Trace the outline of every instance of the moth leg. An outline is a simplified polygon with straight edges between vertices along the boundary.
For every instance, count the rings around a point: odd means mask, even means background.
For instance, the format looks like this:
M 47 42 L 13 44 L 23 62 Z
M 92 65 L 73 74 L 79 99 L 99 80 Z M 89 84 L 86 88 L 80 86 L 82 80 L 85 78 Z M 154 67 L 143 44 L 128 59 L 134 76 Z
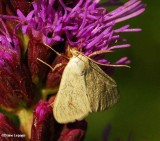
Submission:
M 57 68 L 58 68 L 62 66 L 63 65 L 64 65 L 64 63 L 62 64 L 63 63 L 59 63 L 55 65 L 54 68 L 51 69 L 53 73 Z
M 89 57 L 96 56 L 94 55 L 102 54 L 110 52 L 114 52 L 110 50 L 99 50 L 101 51 L 96 51 L 92 53 L 89 55 L 87 56 Z

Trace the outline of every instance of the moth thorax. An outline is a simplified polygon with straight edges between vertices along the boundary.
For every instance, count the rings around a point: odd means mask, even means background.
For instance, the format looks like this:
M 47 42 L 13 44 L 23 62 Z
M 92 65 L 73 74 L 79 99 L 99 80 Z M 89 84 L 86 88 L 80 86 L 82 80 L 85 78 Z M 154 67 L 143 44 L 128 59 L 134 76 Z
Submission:
M 68 62 L 68 66 L 73 73 L 80 75 L 84 75 L 86 71 L 88 63 L 88 59 L 87 61 L 85 57 L 81 57 L 80 55 L 76 56 L 78 57 L 74 56 L 71 58 L 69 64 Z

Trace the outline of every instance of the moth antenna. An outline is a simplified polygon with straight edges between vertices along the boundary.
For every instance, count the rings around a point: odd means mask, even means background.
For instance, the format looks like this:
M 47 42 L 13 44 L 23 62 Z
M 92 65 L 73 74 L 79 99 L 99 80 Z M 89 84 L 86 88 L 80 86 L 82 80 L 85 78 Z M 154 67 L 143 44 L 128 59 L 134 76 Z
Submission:
M 90 58 L 87 58 L 97 64 L 102 66 L 113 67 L 124 67 L 131 68 L 131 67 L 127 65 L 123 65 L 113 64 L 105 64 L 97 62 Z M 87 57 L 87 56 L 86 55 L 86 57 Z
M 127 65 L 123 65 L 113 64 L 105 64 L 97 62 L 87 56 L 84 55 L 85 57 L 97 64 L 102 66 L 113 67 L 125 67 L 129 68 L 131 67 Z
M 80 52 L 79 51 L 75 51 L 77 52 L 85 57 L 91 61 L 97 64 L 102 66 L 113 67 L 126 67 L 130 68 L 131 67 L 127 65 L 123 65 L 111 64 L 105 64 L 97 62 L 90 58 L 91 57 L 86 56 Z
M 128 44 L 123 44 L 121 45 L 117 45 L 109 47 L 109 49 L 108 50 L 104 50 L 96 51 L 92 53 L 89 55 L 87 56 L 89 57 L 100 54 L 108 53 L 109 52 L 113 52 L 113 48 L 114 49 L 118 48 L 116 49 L 121 48 L 125 48 L 131 46 Z M 117 40 L 114 42 L 116 43 L 119 41 Z
M 90 57 L 95 56 L 95 55 L 107 53 L 112 52 L 114 51 L 108 50 L 99 50 L 101 51 L 96 51 L 89 55 L 87 56 Z
M 44 61 L 39 58 L 37 58 L 37 60 L 49 67 L 53 72 L 53 67 Z
M 49 48 L 53 51 L 59 56 L 63 55 L 61 54 L 54 49 L 48 45 L 44 43 L 45 46 Z
M 64 64 L 65 64 L 64 62 L 63 64 L 61 63 L 56 64 L 54 68 L 50 65 L 39 58 L 37 58 L 37 60 L 49 67 L 52 71 L 53 72 L 59 67 L 63 65 Z
M 69 60 L 69 58 L 62 54 L 57 51 L 48 45 L 44 43 L 45 46 L 49 48 L 59 56 L 63 56 L 65 58 Z

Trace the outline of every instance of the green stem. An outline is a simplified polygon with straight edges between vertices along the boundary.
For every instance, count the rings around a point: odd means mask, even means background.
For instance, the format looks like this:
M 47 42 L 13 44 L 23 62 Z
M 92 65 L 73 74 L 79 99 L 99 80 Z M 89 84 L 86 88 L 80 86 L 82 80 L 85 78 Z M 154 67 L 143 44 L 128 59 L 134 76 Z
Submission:
M 17 114 L 19 118 L 22 131 L 26 134 L 26 138 L 28 141 L 31 137 L 31 129 L 33 121 L 33 109 L 22 109 L 18 111 Z

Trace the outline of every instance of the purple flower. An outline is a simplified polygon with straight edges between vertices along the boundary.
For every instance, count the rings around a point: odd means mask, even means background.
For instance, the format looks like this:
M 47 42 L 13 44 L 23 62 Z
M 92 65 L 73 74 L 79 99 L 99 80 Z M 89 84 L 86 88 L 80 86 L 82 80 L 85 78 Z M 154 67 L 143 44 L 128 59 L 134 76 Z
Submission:
M 95 0 L 93 1 L 89 0 L 83 1 L 85 0 L 74 1 L 70 3 L 73 3 L 68 5 L 69 1 L 65 3 L 63 0 L 55 1 L 51 1 L 39 0 L 36 4 L 36 2 L 32 3 L 34 9 L 25 17 L 20 10 L 16 11 L 19 17 L 17 20 L 19 21 L 18 27 L 21 24 L 23 32 L 33 36 L 36 40 L 40 40 L 40 42 L 53 46 L 57 43 L 65 42 L 66 46 L 75 47 L 86 55 L 98 62 L 105 64 L 109 66 L 111 64 L 110 61 L 105 59 L 105 52 L 112 52 L 117 49 L 126 48 L 130 47 L 130 44 L 123 43 L 127 39 L 123 39 L 119 34 L 123 32 L 137 32 L 142 30 L 138 28 L 130 28 L 130 25 L 126 25 L 116 29 L 115 26 L 118 23 L 134 17 L 142 13 L 145 9 L 145 5 L 139 0 L 130 0 L 120 7 L 110 12 L 109 12 L 104 8 L 99 6 L 99 0 Z M 117 61 L 114 65 L 124 65 L 130 63 L 126 56 Z M 119 45 L 114 43 L 116 42 L 122 43 Z
M 0 18 L 0 22 L 3 27 L 4 28 L 0 28 L 0 105 L 5 107 L 14 108 L 18 107 L 19 105 L 23 105 L 23 106 L 30 103 L 33 98 L 32 88 L 32 84 L 28 70 L 25 65 L 25 64 L 22 63 L 21 52 L 19 41 L 17 37 L 15 36 L 10 35 L 3 21 Z
M 52 109 L 48 102 L 45 102 L 41 100 L 37 105 L 34 110 L 33 113 L 34 114 L 32 127 L 31 132 L 31 140 L 34 141 L 38 140 L 42 141 L 46 141 L 44 140 L 48 139 L 48 141 L 50 141 L 54 140 L 55 136 L 54 137 L 55 131 L 55 124 L 56 124 L 55 120 L 53 116 Z
M 119 34 L 123 32 L 137 32 L 141 30 L 142 29 L 136 29 L 128 28 L 131 26 L 127 25 L 126 25 L 117 29 L 113 27 L 118 23 L 136 16 L 140 14 L 145 10 L 144 5 L 141 1 L 137 0 L 130 0 L 122 6 L 117 9 L 112 11 L 113 12 L 107 12 L 105 8 L 101 7 L 98 7 L 98 2 L 100 1 L 93 1 L 88 0 L 85 3 L 81 0 L 74 9 L 68 9 L 67 7 L 63 7 L 68 14 L 66 19 L 65 20 L 65 26 L 64 30 L 66 35 L 68 44 L 72 47 L 76 47 L 84 53 L 84 54 L 89 56 L 95 52 L 112 51 L 122 48 L 126 48 L 130 46 L 129 44 L 115 45 L 113 44 L 116 42 L 122 42 L 126 39 L 122 39 Z M 107 53 L 105 52 L 101 54 L 93 56 L 93 60 L 94 59 L 99 62 L 106 64 L 110 64 L 110 62 L 109 61 L 104 59 L 104 53 Z M 129 63 L 127 59 L 125 57 L 116 62 L 115 64 L 127 64 Z
M 60 18 L 64 15 L 62 14 L 63 10 L 61 6 L 59 4 L 57 8 L 56 5 L 57 1 L 52 1 L 38 0 L 37 2 L 33 2 L 32 4 L 33 6 L 33 10 L 25 17 L 21 11 L 19 10 L 17 10 L 17 15 L 19 16 L 19 20 L 18 18 L 20 24 L 16 26 L 18 26 L 18 27 L 22 25 L 22 29 L 23 33 L 27 33 L 32 35 L 34 38 L 39 39 L 43 42 L 48 44 L 50 45 L 54 43 L 56 41 L 63 41 L 64 39 L 60 36 L 62 31 L 62 18 Z M 54 3 L 54 7 L 52 7 L 53 5 Z
M 17 9 L 20 9 L 23 13 L 25 15 L 29 14 L 28 13 L 32 8 L 31 0 L 18 0 L 20 1 L 16 0 L 0 0 L 0 14 L 3 14 L 8 16 L 9 15 L 16 15 Z M 11 29 L 15 29 L 14 28 L 16 24 L 15 22 L 7 20 L 6 22 L 7 26 Z
M 102 65 L 101 68 L 105 70 L 108 74 L 112 74 L 114 66 L 121 66 L 129 64 L 130 62 L 127 57 L 123 57 L 114 63 L 105 58 L 105 54 L 109 52 L 112 53 L 118 49 L 130 47 L 130 44 L 126 43 L 126 40 L 119 35 L 124 32 L 138 32 L 142 30 L 139 28 L 132 28 L 128 25 L 117 28 L 117 24 L 124 21 L 139 15 L 145 10 L 145 5 L 139 0 L 130 0 L 123 5 L 110 12 L 102 6 L 111 5 L 117 5 L 122 4 L 117 0 L 111 0 L 101 4 L 99 0 L 37 0 L 33 2 L 29 2 L 29 0 L 14 1 L 5 0 L 0 0 L 0 27 L 0 107 L 8 111 L 8 108 L 12 108 L 12 110 L 17 110 L 17 114 L 21 122 L 21 127 L 27 135 L 27 139 L 42 141 L 49 140 L 72 141 L 79 141 L 83 140 L 87 129 L 87 124 L 84 120 L 66 124 L 59 124 L 55 121 L 51 105 L 54 101 L 53 93 L 59 85 L 62 75 L 64 69 L 69 60 L 72 55 L 69 48 L 74 48 L 83 54 L 89 57 Z M 6 126 L 6 131 L 0 130 L 1 133 L 6 133 L 13 125 L 3 118 L 0 124 Z M 61 62 L 62 66 L 58 67 L 55 72 L 49 71 L 49 67 L 54 67 Z M 105 138 L 107 140 L 112 126 L 109 126 L 106 133 Z M 61 55 L 57 56 L 50 48 L 50 47 L 60 53 Z M 15 133 L 20 132 L 18 128 L 14 126 Z M 34 120 L 25 121 L 26 116 L 27 117 Z M 22 46 L 27 43 L 27 47 Z M 51 92 L 51 96 L 46 95 Z M 5 121 L 6 125 L 1 123 Z M 2 5 L 6 6 L 3 9 Z M 3 117 L 0 113 L 0 118 Z M 26 122 L 29 125 L 25 126 Z

